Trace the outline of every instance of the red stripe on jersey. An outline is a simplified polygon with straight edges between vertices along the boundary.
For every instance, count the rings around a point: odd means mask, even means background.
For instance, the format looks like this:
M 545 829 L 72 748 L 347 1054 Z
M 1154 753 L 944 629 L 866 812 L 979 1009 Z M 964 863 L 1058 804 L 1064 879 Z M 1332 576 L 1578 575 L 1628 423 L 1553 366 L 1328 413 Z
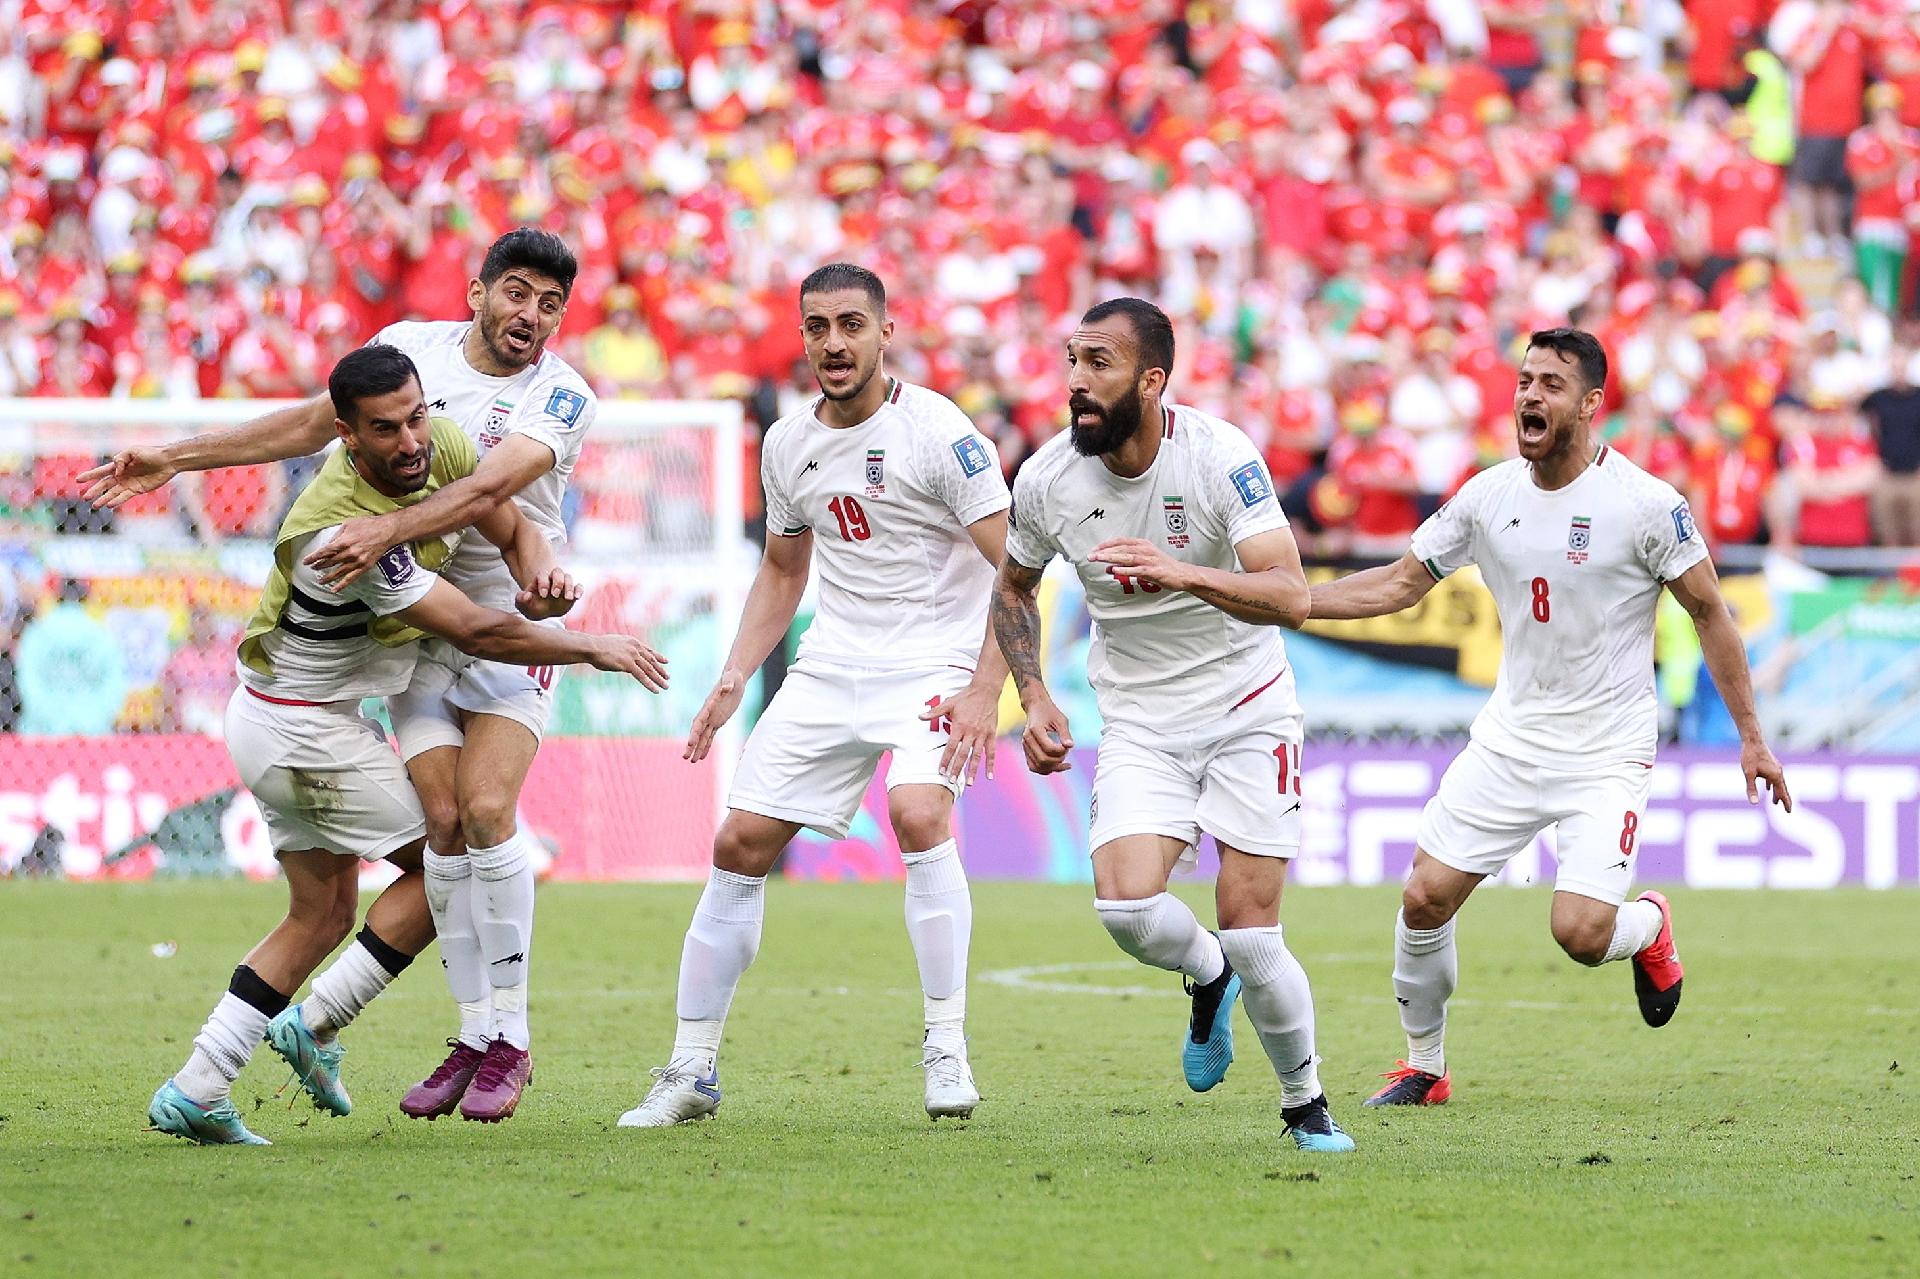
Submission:
M 892 390 L 888 398 L 888 403 L 898 404 L 903 387 L 902 383 L 895 379 Z
M 262 701 L 277 705 L 296 707 L 323 707 L 331 704 L 329 703 L 276 697 L 265 694 L 249 686 L 242 685 L 250 695 Z
M 1249 703 L 1270 688 L 1286 672 L 1287 668 L 1284 664 L 1281 669 L 1265 683 L 1248 694 L 1235 704 L 1231 709 L 1236 710 Z
M 1164 425 L 1163 438 L 1172 440 L 1174 433 L 1175 414 L 1171 408 L 1163 408 Z
M 1609 450 L 1609 445 L 1602 443 L 1594 461 L 1596 466 L 1604 462 Z

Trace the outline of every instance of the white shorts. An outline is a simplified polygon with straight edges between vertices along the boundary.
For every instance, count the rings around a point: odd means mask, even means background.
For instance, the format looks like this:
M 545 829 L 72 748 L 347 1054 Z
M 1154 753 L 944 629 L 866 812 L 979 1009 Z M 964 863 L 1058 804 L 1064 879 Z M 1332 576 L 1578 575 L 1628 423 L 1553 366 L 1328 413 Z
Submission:
M 1488 750 L 1473 742 L 1450 765 L 1421 817 L 1417 845 L 1440 862 L 1467 873 L 1494 875 L 1549 826 L 1556 826 L 1556 889 L 1618 905 L 1625 900 L 1633 879 L 1633 859 L 1651 788 L 1652 767 L 1637 761 L 1618 762 L 1580 773 L 1556 772 Z
M 521 666 L 471 658 L 441 640 L 425 640 L 413 677 L 404 691 L 387 699 L 402 757 L 408 761 L 428 750 L 444 746 L 463 747 L 462 712 L 496 715 L 524 725 L 538 741 L 543 740 L 553 701 L 552 692 L 565 668 L 557 666 Z
M 1156 834 L 1184 840 L 1188 846 L 1180 861 L 1191 864 L 1203 831 L 1229 847 L 1254 855 L 1291 858 L 1297 854 L 1302 830 L 1300 766 L 1304 727 L 1290 668 L 1216 723 L 1187 733 L 1169 734 L 1112 720 L 1105 726 L 1099 743 L 1093 790 L 1090 850 L 1127 835 Z
M 839 667 L 810 662 L 793 667 L 749 735 L 727 801 L 728 807 L 801 824 L 836 839 L 846 837 L 882 754 L 892 753 L 886 774 L 887 789 L 909 784 L 943 784 L 957 795 L 960 787 L 942 777 L 938 765 L 950 735 L 946 727 L 918 718 L 927 708 L 965 688 L 973 671 L 957 666 L 884 670 Z
M 357 700 L 320 706 L 290 706 L 267 702 L 242 687 L 230 698 L 225 719 L 225 738 L 239 775 L 262 812 L 275 853 L 316 849 L 376 862 L 426 835 L 423 809 L 401 762 L 378 723 L 360 714 Z

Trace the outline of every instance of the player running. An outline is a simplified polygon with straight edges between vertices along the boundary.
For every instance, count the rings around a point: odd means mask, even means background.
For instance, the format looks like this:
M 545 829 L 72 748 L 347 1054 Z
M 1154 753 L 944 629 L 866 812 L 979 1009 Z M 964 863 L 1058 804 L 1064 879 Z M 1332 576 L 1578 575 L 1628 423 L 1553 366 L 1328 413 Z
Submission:
M 1649 798 L 1657 732 L 1653 655 L 1655 609 L 1664 584 L 1692 617 L 1709 670 L 1738 727 L 1750 803 L 1764 779 L 1775 802 L 1792 811 L 1783 771 L 1764 741 L 1755 709 L 1745 649 L 1686 502 L 1678 492 L 1592 437 L 1608 366 L 1602 345 L 1587 331 L 1559 328 L 1532 333 L 1515 391 L 1514 414 L 1520 456 L 1477 475 L 1417 530 L 1401 560 L 1312 588 L 1311 617 L 1368 619 L 1408 608 L 1448 574 L 1476 564 L 1495 601 L 1503 632 L 1503 658 L 1495 690 L 1424 812 L 1395 930 L 1394 986 L 1409 1050 L 1367 1105 L 1441 1104 L 1452 1094 L 1444 1050 L 1447 1004 L 1458 979 L 1453 919 L 1474 889 L 1550 826 L 1556 828 L 1557 875 L 1550 919 L 1553 937 L 1571 958 L 1590 966 L 1631 958 L 1637 1002 L 1647 1024 L 1663 1027 L 1677 1011 L 1684 980 L 1667 899 L 1654 891 L 1627 902 L 1639 829 Z
M 1011 528 L 992 603 L 993 622 L 1028 717 L 1023 743 L 1029 768 L 1040 775 L 1065 770 L 1073 743 L 1066 718 L 1049 696 L 1040 667 L 1037 589 L 1051 557 L 1063 555 L 1080 575 L 1095 630 L 1088 671 L 1105 724 L 1095 769 L 1091 842 L 1097 915 L 1121 949 L 1144 964 L 1184 973 L 1193 1001 L 1182 1065 L 1190 1088 L 1204 1092 L 1221 1082 L 1232 1059 L 1232 1008 L 1240 997 L 1280 1080 L 1283 1122 L 1300 1150 L 1346 1153 L 1355 1145 L 1333 1120 L 1318 1079 L 1313 1002 L 1306 973 L 1284 943 L 1278 912 L 1288 864 L 1300 842 L 1302 716 L 1278 627 L 1305 619 L 1308 593 L 1297 549 L 1255 446 L 1238 427 L 1163 399 L 1174 356 L 1173 328 L 1161 309 L 1136 297 L 1095 305 L 1067 342 L 1071 430 L 1040 447 L 1016 478 Z M 1191 909 L 1166 890 L 1174 866 L 1191 860 L 1203 831 L 1219 842 L 1218 935 L 1203 929 Z
M 698 762 L 741 702 L 747 677 L 786 634 L 816 559 L 821 577 L 818 609 L 791 670 L 748 738 L 713 850 L 713 870 L 686 935 L 678 981 L 678 1027 L 671 1056 L 643 1101 L 618 1119 L 622 1127 L 658 1127 L 704 1117 L 721 1104 L 717 1057 L 729 1003 L 761 940 L 766 875 L 802 826 L 844 838 L 882 755 L 891 752 L 887 775 L 890 817 L 906 866 L 906 920 L 924 994 L 925 1108 L 931 1117 L 969 1116 L 980 1100 L 967 1059 L 963 1017 L 972 905 L 950 824 L 955 795 L 992 760 L 997 704 L 1007 669 L 986 628 L 987 593 L 1005 541 L 1008 495 L 993 446 L 948 399 L 886 375 L 883 356 L 893 332 L 882 281 L 864 267 L 831 263 L 803 280 L 799 300 L 806 351 L 823 395 L 770 429 L 761 454 L 769 537 L 722 675 L 692 726 L 684 757 Z
M 426 883 L 449 987 L 460 1009 L 460 1029 L 447 1058 L 400 1103 L 404 1113 L 430 1119 L 458 1108 L 471 1118 L 502 1119 L 512 1114 L 531 1072 L 527 985 L 535 890 L 531 839 L 517 827 L 518 797 L 547 724 L 555 669 L 467 658 L 448 645 L 428 642 L 407 690 L 389 701 L 397 738 L 427 815 Z M 597 409 L 597 398 L 579 374 L 545 346 L 560 325 L 578 268 L 571 250 L 550 232 L 524 226 L 495 240 L 469 290 L 471 321 L 393 324 L 376 336 L 411 355 L 436 396 L 432 408 L 457 422 L 483 454 L 474 474 L 401 511 L 353 519 L 309 557 L 323 584 L 340 588 L 358 579 L 389 547 L 462 530 L 511 497 L 556 546 L 565 542 L 562 497 Z M 158 448 L 129 450 L 82 477 L 97 505 L 110 506 L 157 487 L 179 472 L 289 459 L 318 451 L 332 436 L 332 410 L 325 396 L 234 428 Z M 511 608 L 514 585 L 497 550 L 470 538 L 445 569 L 447 580 L 489 608 Z
M 344 589 L 330 588 L 301 557 L 326 545 L 347 519 L 407 508 L 476 468 L 476 450 L 454 423 L 429 414 L 413 363 L 394 347 L 373 344 L 343 358 L 329 380 L 342 448 L 334 452 L 292 506 L 276 537 L 274 565 L 239 649 L 239 686 L 229 704 L 224 732 L 236 767 L 262 812 L 291 893 L 287 917 L 248 954 L 198 1036 L 186 1065 L 154 1093 L 148 1117 L 157 1130 L 206 1144 L 269 1144 L 248 1129 L 230 1102 L 231 1085 L 264 1035 L 321 1108 L 339 1116 L 349 1112 L 337 1035 L 433 939 L 420 862 L 426 816 L 383 729 L 359 712 L 362 698 L 389 696 L 408 686 L 423 635 L 435 635 L 468 654 L 500 661 L 562 664 L 580 661 L 632 675 L 657 692 L 665 684 L 664 660 L 631 636 L 577 634 L 478 605 L 437 575 L 461 539 L 438 535 L 393 546 L 375 568 Z M 477 528 L 504 551 L 519 584 L 515 605 L 530 618 L 556 617 L 570 607 L 578 590 L 555 565 L 547 538 L 509 502 L 485 513 Z M 290 997 L 347 934 L 357 913 L 359 861 L 392 860 L 404 873 L 377 898 L 355 943 L 317 979 L 306 1002 L 290 1006 Z

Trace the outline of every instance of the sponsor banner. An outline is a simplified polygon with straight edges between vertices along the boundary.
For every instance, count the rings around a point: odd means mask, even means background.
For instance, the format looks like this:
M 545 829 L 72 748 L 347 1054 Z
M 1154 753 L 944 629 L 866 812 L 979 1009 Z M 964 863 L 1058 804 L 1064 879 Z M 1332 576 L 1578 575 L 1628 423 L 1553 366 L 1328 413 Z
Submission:
M 18 874 L 53 859 L 74 878 L 141 878 L 152 874 L 274 874 L 265 826 L 217 737 L 159 734 L 100 738 L 0 737 L 0 867 Z M 1651 808 L 1638 823 L 1638 881 L 1706 888 L 1823 888 L 1852 883 L 1878 888 L 1920 884 L 1920 756 L 1801 755 L 1787 760 L 1796 812 L 1748 805 L 1734 754 L 1673 750 L 1655 766 Z M 714 761 L 686 764 L 677 738 L 550 739 L 541 750 L 522 797 L 521 821 L 552 854 L 551 875 L 575 880 L 704 879 L 716 822 Z M 1309 745 L 1303 758 L 1304 834 L 1290 883 L 1306 885 L 1391 882 L 1407 873 L 1422 807 L 1454 753 L 1452 748 Z M 958 836 L 970 874 L 977 878 L 1069 882 L 1089 880 L 1086 835 L 1094 752 L 1077 750 L 1071 773 L 1038 779 L 1024 770 L 1015 741 L 1002 740 L 996 779 L 970 788 L 958 804 Z M 884 783 L 876 779 L 846 840 L 801 833 L 782 864 L 789 877 L 822 880 L 887 880 L 903 876 L 898 850 L 887 822 Z M 1503 881 L 1550 884 L 1554 866 L 1550 832 L 1510 864 Z M 1209 875 L 1215 862 L 1208 846 L 1198 872 Z
M 60 873 L 80 879 L 208 874 L 271 877 L 276 871 L 265 825 L 251 796 L 242 788 L 220 738 L 183 733 L 90 738 L 3 737 L 0 745 L 0 870 L 22 874 L 57 861 Z M 716 825 L 714 760 L 691 766 L 680 758 L 681 743 L 671 738 L 549 739 L 537 757 L 521 798 L 520 821 L 551 854 L 550 874 L 566 879 L 705 879 Z
M 1735 753 L 1674 750 L 1663 755 L 1654 770 L 1652 803 L 1637 826 L 1637 882 L 1709 888 L 1825 888 L 1847 883 L 1879 888 L 1920 884 L 1920 756 L 1798 755 L 1786 760 L 1795 812 L 1748 804 Z M 1400 880 L 1410 868 L 1420 813 L 1457 748 L 1309 744 L 1303 756 L 1304 831 L 1301 854 L 1288 877 L 1293 885 L 1368 884 Z M 1076 750 L 1073 771 L 1045 779 L 1027 773 L 1014 742 L 1002 741 L 996 780 L 970 789 L 959 802 L 958 838 L 970 875 L 979 878 L 1090 881 L 1086 836 L 1094 751 Z M 831 841 L 804 832 L 785 859 L 788 876 L 816 879 L 900 878 L 902 866 L 887 822 L 884 790 L 877 781 L 848 840 Z M 1554 864 L 1550 831 L 1511 863 L 1501 878 L 1510 884 L 1552 883 Z M 1217 864 L 1208 839 L 1196 873 L 1209 876 Z

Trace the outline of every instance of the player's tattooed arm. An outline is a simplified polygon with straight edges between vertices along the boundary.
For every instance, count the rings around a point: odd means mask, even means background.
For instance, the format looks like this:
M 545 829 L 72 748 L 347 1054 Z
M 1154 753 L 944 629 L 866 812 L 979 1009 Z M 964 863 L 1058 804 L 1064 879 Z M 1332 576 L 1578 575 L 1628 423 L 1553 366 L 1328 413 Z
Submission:
M 996 637 L 1012 673 L 1028 721 L 1022 736 L 1022 748 L 1030 771 L 1043 775 L 1072 769 L 1068 757 L 1073 745 L 1067 720 L 1046 689 L 1040 661 L 1040 623 L 1037 592 L 1043 574 L 1007 556 L 1000 565 L 990 611 Z
M 1311 587 L 1309 617 L 1316 619 L 1352 619 L 1376 617 L 1398 612 L 1420 601 L 1438 580 L 1425 564 L 1410 551 L 1395 563 L 1364 570 Z
M 990 613 L 994 633 L 1012 676 L 1023 705 L 1029 704 L 1030 693 L 1047 696 L 1040 660 L 1040 621 L 1037 593 L 1043 574 L 1041 570 L 1031 569 L 1009 556 L 1003 559 L 995 583 Z
M 1721 592 L 1712 560 L 1704 558 L 1666 585 L 1681 605 L 1688 611 L 1700 640 L 1702 654 L 1715 685 L 1721 693 L 1741 738 L 1741 766 L 1745 775 L 1750 803 L 1759 803 L 1759 784 L 1764 780 L 1774 802 L 1790 812 L 1793 806 L 1782 768 L 1765 741 L 1755 703 L 1745 643 Z

